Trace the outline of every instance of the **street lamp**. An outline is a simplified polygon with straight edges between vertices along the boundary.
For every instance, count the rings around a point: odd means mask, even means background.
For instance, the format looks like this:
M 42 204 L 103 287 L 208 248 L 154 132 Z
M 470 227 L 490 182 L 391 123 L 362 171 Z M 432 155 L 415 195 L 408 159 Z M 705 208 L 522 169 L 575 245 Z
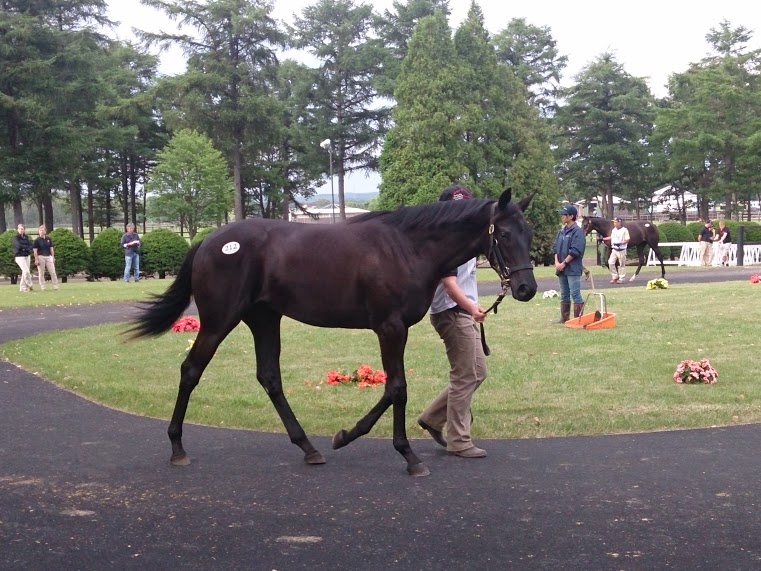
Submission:
M 320 143 L 320 147 L 324 150 L 327 150 L 329 153 L 330 165 L 330 174 L 331 196 L 331 211 L 332 223 L 335 224 L 335 200 L 334 193 L 333 170 L 333 153 L 331 141 L 330 139 L 325 139 Z

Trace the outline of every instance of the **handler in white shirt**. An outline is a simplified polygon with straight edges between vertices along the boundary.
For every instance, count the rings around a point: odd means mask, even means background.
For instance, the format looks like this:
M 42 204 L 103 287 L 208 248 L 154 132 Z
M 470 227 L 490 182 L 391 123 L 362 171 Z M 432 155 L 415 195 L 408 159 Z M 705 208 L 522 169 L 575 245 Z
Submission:
M 622 225 L 623 219 L 617 216 L 614 221 L 614 226 L 610 237 L 604 237 L 603 240 L 608 241 L 611 248 L 611 254 L 608 261 L 609 269 L 611 273 L 611 278 L 610 283 L 624 283 L 625 272 L 626 252 L 630 238 L 628 230 Z

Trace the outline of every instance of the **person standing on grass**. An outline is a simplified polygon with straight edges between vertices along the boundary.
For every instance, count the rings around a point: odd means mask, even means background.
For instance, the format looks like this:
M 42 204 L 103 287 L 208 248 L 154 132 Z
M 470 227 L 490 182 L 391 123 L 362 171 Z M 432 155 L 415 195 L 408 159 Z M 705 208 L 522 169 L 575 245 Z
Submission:
M 711 264 L 712 247 L 713 237 L 713 228 L 711 220 L 707 220 L 705 223 L 698 236 L 700 251 L 701 266 L 710 266 Z
M 133 223 L 126 224 L 126 231 L 121 238 L 121 245 L 124 251 L 125 257 L 124 279 L 125 283 L 129 283 L 130 272 L 133 271 L 134 277 L 134 281 L 138 282 L 140 278 L 139 267 L 139 263 L 140 257 L 139 250 L 141 242 L 139 236 L 135 231 L 135 227 Z
M 47 230 L 45 224 L 38 227 L 39 236 L 35 240 L 33 244 L 33 248 L 35 263 L 38 269 L 38 279 L 41 290 L 45 290 L 45 271 L 49 272 L 55 290 L 59 290 L 59 284 L 55 268 L 54 248 L 52 240 L 47 234 Z
M 724 220 L 719 221 L 719 227 L 717 241 L 719 243 L 720 249 L 719 253 L 721 266 L 729 266 L 729 251 L 731 243 L 731 233 Z
M 485 310 L 479 305 L 476 278 L 476 258 L 472 258 L 443 276 L 436 289 L 430 309 L 430 321 L 444 343 L 450 366 L 449 383 L 418 417 L 418 424 L 440 445 L 446 447 L 448 454 L 465 458 L 486 458 L 486 451 L 475 446 L 471 437 L 471 404 L 474 393 L 487 376 L 486 361 L 478 324 L 486 319 Z M 473 199 L 473 195 L 467 187 L 457 185 L 448 187 L 442 193 L 438 201 Z M 446 425 L 446 439 L 441 432 Z
M 581 276 L 584 269 L 583 260 L 586 244 L 584 233 L 577 223 L 577 208 L 570 203 L 559 210 L 563 226 L 557 235 L 553 244 L 555 269 L 559 280 L 560 288 L 561 318 L 559 323 L 564 323 L 570 319 L 571 306 L 572 300 L 574 305 L 574 317 L 580 317 L 583 306 L 583 300 L 581 294 Z
M 614 219 L 614 227 L 611 232 L 611 235 L 602 239 L 608 242 L 611 249 L 611 253 L 608 260 L 608 264 L 611 275 L 610 284 L 623 283 L 626 271 L 625 268 L 627 248 L 630 238 L 628 230 L 624 227 L 622 218 L 618 217 Z
M 12 237 L 12 247 L 15 261 L 21 270 L 21 275 L 19 279 L 19 284 L 20 292 L 24 292 L 33 291 L 30 264 L 30 255 L 32 251 L 32 243 L 25 231 L 25 224 L 18 224 L 17 229 L 17 234 Z

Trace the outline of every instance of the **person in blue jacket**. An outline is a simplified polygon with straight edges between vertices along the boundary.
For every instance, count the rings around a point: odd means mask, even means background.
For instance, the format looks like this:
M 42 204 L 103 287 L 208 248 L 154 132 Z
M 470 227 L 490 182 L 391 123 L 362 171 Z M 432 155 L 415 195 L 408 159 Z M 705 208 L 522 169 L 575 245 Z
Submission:
M 586 242 L 583 231 L 576 221 L 578 213 L 576 207 L 571 204 L 567 204 L 559 210 L 563 226 L 556 236 L 553 247 L 556 273 L 559 279 L 560 291 L 561 315 L 560 323 L 564 323 L 570 319 L 572 301 L 574 306 L 574 317 L 580 317 L 583 306 L 583 300 L 581 294 L 581 278 L 583 270 L 583 259 Z

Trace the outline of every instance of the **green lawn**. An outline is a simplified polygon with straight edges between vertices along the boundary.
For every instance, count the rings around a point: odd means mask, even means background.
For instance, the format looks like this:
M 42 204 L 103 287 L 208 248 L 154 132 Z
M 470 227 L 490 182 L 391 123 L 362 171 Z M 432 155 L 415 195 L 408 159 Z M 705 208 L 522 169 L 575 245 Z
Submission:
M 558 314 L 557 299 L 543 300 L 540 293 L 528 304 L 507 299 L 487 322 L 487 335 L 493 354 L 488 359 L 489 377 L 474 399 L 475 438 L 526 437 L 631 432 L 761 422 L 761 386 L 757 361 L 761 286 L 742 282 L 676 285 L 667 290 L 646 290 L 644 278 L 640 286 L 607 291 L 608 310 L 616 314 L 616 328 L 603 331 L 574 330 L 555 324 Z M 0 355 L 66 388 L 115 408 L 168 419 L 174 404 L 181 363 L 194 334 L 167 334 L 159 338 L 127 343 L 121 335 L 124 325 L 107 325 L 76 331 L 54 332 L 0 346 Z M 285 319 L 284 324 L 282 365 L 284 388 L 307 433 L 328 435 L 350 426 L 377 402 L 380 389 L 325 385 L 323 379 L 331 368 L 350 372 L 364 363 L 381 368 L 376 339 L 371 332 L 314 328 Z M 251 335 L 241 326 L 222 344 L 191 400 L 187 421 L 268 431 L 283 431 L 279 418 L 255 378 Z M 423 436 L 415 424 L 416 415 L 445 384 L 448 368 L 441 343 L 426 318 L 411 329 L 405 364 L 409 383 L 408 427 L 412 436 Z M 680 360 L 708 357 L 721 375 L 717 385 L 677 385 L 671 377 Z M 109 292 L 87 296 L 88 303 L 133 292 L 161 291 L 168 283 L 153 280 L 138 284 L 71 284 Z M 372 434 L 387 436 L 391 431 L 391 414 L 387 412 Z M 92 338 L 98 338 L 98 359 L 92 359 Z M 483 298 L 484 306 L 494 300 Z

